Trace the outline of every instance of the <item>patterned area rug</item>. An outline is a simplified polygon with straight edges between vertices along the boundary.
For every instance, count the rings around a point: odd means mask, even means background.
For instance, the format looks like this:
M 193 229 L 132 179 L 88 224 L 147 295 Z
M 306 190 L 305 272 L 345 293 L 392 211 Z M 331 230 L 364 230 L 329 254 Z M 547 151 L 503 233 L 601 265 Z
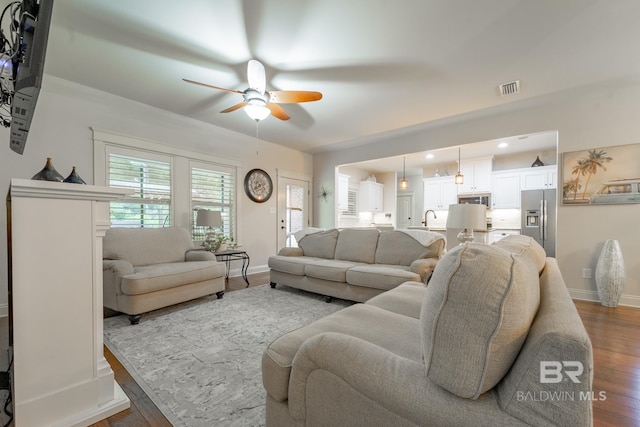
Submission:
M 268 344 L 281 335 L 352 304 L 346 301 L 336 299 L 326 304 L 322 296 L 282 286 L 272 289 L 267 284 L 242 290 L 226 293 L 223 299 L 218 300 L 215 295 L 159 310 L 143 315 L 140 324 L 132 326 L 125 315 L 104 319 L 104 342 L 174 426 L 196 427 L 201 426 L 263 426 L 265 422 L 265 395 L 261 375 L 261 356 Z

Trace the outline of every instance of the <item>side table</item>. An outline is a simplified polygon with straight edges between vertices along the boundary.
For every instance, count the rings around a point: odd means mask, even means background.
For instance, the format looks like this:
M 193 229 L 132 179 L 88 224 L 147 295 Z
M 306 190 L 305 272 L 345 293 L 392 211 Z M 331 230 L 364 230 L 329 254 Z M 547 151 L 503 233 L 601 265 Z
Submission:
M 242 262 L 241 272 L 242 276 L 248 287 L 249 285 L 249 281 L 247 277 L 247 272 L 250 262 L 250 258 L 246 251 L 234 249 L 232 249 L 219 252 L 213 252 L 217 260 L 221 261 L 226 263 L 226 272 L 225 281 L 228 282 L 229 275 L 231 262 L 237 260 L 241 260 Z

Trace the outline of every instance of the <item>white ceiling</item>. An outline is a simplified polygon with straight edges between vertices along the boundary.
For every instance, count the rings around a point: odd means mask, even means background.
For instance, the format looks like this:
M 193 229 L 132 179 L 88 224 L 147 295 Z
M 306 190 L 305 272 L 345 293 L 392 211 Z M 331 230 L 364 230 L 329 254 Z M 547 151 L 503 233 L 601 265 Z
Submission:
M 222 110 L 241 101 L 240 95 L 188 84 L 180 79 L 186 78 L 241 91 L 246 88 L 246 62 L 253 58 L 262 61 L 267 71 L 268 90 L 312 90 L 324 93 L 322 101 L 284 106 L 292 118 L 285 122 L 270 117 L 259 124 L 260 139 L 311 153 L 340 148 L 345 143 L 366 142 L 367 137 L 499 105 L 640 73 L 640 56 L 635 48 L 640 37 L 640 1 L 632 0 L 217 0 L 167 1 L 163 0 L 55 0 L 45 73 L 255 137 L 256 125 L 241 111 L 220 115 Z M 497 85 L 520 79 L 521 93 L 508 97 L 499 97 Z

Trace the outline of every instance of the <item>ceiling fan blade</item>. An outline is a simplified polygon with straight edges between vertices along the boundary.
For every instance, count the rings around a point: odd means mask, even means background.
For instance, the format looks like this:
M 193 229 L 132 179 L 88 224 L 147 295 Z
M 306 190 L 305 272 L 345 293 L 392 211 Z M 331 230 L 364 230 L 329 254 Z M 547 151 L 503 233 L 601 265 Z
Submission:
M 234 93 L 243 94 L 243 92 L 241 91 L 219 87 L 191 80 L 182 78 L 184 79 L 181 79 L 186 82 L 206 87 L 218 90 Z
M 247 74 L 249 87 L 263 94 L 265 93 L 266 85 L 266 76 L 265 69 L 262 63 L 256 60 L 249 60 L 247 68 Z
M 284 110 L 284 108 L 277 104 L 269 103 L 267 103 L 265 107 L 269 108 L 273 116 L 281 120 L 285 121 L 290 119 L 290 117 L 288 113 Z
M 316 101 L 322 99 L 322 93 L 318 92 L 310 91 L 270 91 L 270 102 L 275 103 L 298 103 Z
M 227 113 L 232 112 L 241 108 L 247 105 L 248 103 L 245 101 L 243 101 L 226 109 L 221 111 L 221 113 Z

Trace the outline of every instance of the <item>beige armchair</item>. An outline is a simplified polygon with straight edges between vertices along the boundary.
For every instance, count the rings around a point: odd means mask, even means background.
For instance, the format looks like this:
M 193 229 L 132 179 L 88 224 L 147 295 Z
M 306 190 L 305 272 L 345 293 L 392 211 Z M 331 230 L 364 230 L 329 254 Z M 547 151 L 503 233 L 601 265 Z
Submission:
M 195 247 L 187 230 L 176 227 L 167 228 L 115 228 L 108 230 L 103 240 L 103 303 L 106 307 L 129 315 L 131 324 L 139 323 L 142 313 L 215 293 L 221 299 L 224 293 L 225 265 L 217 262 L 215 255 Z

